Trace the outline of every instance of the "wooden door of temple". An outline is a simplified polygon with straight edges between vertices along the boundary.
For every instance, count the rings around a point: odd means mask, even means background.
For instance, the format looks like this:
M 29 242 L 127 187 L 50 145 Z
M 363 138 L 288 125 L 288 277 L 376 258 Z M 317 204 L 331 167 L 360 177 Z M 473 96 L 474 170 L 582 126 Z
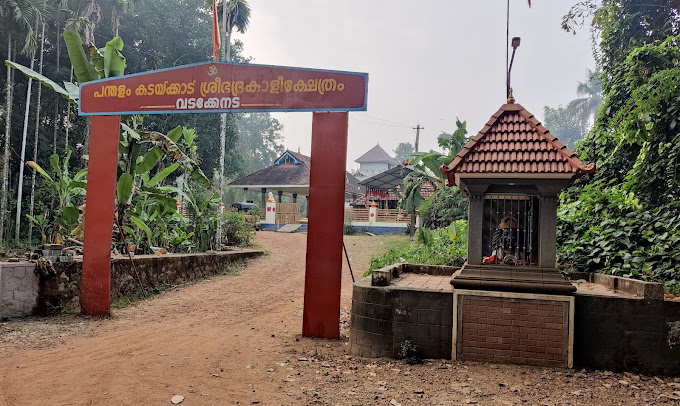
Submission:
M 300 224 L 300 215 L 301 203 L 277 203 L 276 210 L 276 224 Z

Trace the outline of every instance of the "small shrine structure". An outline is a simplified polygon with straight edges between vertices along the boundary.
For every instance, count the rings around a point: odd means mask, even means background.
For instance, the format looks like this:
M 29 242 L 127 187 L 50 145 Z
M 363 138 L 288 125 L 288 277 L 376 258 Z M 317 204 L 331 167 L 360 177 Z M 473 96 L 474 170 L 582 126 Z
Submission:
M 349 335 L 351 355 L 365 357 L 399 357 L 405 344 L 416 348 L 419 357 L 554 367 L 601 369 L 650 374 L 680 374 L 680 349 L 671 339 L 673 326 L 680 325 L 680 303 L 664 299 L 662 284 L 624 278 L 602 273 L 571 273 L 569 282 L 556 270 L 556 219 L 557 195 L 561 189 L 585 174 L 594 172 L 596 166 L 584 164 L 549 132 L 535 117 L 510 96 L 476 136 L 465 146 L 450 164 L 441 167 L 449 186 L 457 185 L 469 195 L 469 215 L 468 258 L 464 267 L 399 263 L 372 270 L 371 275 L 354 282 Z
M 457 289 L 476 289 L 559 294 L 569 294 L 576 290 L 556 269 L 556 213 L 559 192 L 583 174 L 595 172 L 594 164 L 586 165 L 544 127 L 536 117 L 515 101 L 511 94 L 508 100 L 456 156 L 453 162 L 439 168 L 447 178 L 447 186 L 458 186 L 469 196 L 468 259 L 462 270 L 453 275 L 451 283 Z

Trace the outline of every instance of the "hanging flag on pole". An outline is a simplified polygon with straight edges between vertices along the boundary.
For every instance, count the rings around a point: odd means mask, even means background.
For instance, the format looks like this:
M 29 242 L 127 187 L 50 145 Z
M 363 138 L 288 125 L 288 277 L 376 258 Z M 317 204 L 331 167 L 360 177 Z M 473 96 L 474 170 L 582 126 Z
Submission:
M 221 45 L 220 34 L 219 30 L 218 17 L 217 9 L 216 0 L 213 0 L 213 59 L 217 61 L 219 58 L 219 52 Z

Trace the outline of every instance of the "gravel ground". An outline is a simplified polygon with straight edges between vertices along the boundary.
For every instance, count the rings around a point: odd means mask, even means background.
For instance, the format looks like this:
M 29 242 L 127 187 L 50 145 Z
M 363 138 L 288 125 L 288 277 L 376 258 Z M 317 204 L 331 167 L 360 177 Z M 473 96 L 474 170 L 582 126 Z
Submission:
M 304 338 L 300 336 L 302 315 L 306 234 L 258 232 L 257 241 L 271 254 L 248 263 L 240 276 L 222 276 L 167 292 L 124 309 L 114 309 L 112 317 L 107 319 L 89 318 L 75 315 L 17 320 L 0 323 L 0 405 L 169 405 L 174 395 L 184 396 L 183 405 L 300 405 L 313 404 L 336 405 L 455 405 L 459 404 L 510 405 L 676 404 L 680 399 L 680 380 L 612 373 L 607 371 L 581 371 L 431 360 L 419 365 L 408 365 L 401 361 L 361 359 L 349 355 L 348 333 L 351 280 L 345 263 L 343 270 L 341 321 L 342 339 L 338 341 Z M 355 274 L 360 274 L 367 268 L 370 257 L 381 253 L 406 237 L 347 236 L 345 240 Z

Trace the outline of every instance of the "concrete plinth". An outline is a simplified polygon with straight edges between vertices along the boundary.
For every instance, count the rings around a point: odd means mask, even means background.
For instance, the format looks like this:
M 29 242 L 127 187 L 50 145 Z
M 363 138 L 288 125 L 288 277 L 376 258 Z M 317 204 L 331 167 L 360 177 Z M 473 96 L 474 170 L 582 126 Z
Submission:
M 570 294 L 576 291 L 576 287 L 569 282 L 554 268 L 531 267 L 527 266 L 473 265 L 466 264 L 460 270 L 452 275 L 451 284 L 457 289 L 474 289 L 529 293 L 564 294 Z

